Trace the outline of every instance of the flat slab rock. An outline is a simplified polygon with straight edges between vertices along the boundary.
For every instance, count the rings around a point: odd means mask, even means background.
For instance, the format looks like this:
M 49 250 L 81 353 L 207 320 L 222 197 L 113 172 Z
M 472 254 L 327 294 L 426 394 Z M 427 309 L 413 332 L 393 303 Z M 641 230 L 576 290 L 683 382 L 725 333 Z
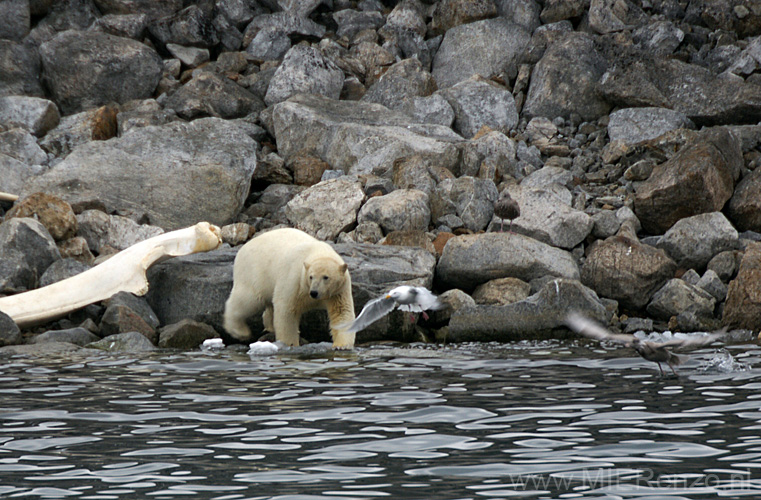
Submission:
M 528 337 L 533 338 L 543 334 L 557 338 L 561 329 L 565 329 L 564 320 L 570 310 L 578 311 L 604 324 L 608 323 L 610 314 L 594 292 L 576 280 L 558 279 L 549 282 L 538 292 L 523 300 L 506 305 L 482 305 L 458 310 L 452 315 L 447 331 L 447 342 L 488 341 L 510 341 Z

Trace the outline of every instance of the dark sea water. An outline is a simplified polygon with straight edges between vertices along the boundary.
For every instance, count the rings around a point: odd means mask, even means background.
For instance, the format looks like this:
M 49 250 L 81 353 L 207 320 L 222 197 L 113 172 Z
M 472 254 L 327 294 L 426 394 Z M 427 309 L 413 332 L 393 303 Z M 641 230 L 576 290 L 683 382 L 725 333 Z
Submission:
M 2 357 L 0 365 L 0 498 L 144 499 L 276 499 L 280 500 L 417 499 L 651 499 L 761 498 L 761 350 L 755 343 L 699 350 L 679 370 L 679 376 L 661 375 L 656 365 L 640 359 L 629 349 L 579 341 L 549 341 L 506 344 L 426 345 L 361 347 L 351 352 L 334 352 L 323 345 L 252 357 L 240 350 L 163 352 L 143 356 L 75 354 L 60 358 Z

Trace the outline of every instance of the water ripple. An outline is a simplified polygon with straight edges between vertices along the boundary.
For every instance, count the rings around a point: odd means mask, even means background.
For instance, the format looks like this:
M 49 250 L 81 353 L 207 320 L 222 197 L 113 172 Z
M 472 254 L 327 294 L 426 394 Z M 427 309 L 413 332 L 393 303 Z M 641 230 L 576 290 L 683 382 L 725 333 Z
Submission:
M 289 500 L 403 498 L 452 500 L 483 498 L 675 499 L 716 496 L 753 498 L 761 495 L 761 370 L 761 349 L 755 344 L 697 351 L 676 376 L 660 376 L 656 366 L 619 347 L 591 346 L 582 341 L 549 340 L 540 342 L 362 347 L 352 352 L 333 352 L 327 344 L 254 359 L 234 347 L 214 352 L 158 352 L 135 356 L 81 356 L 70 359 L 0 359 L 0 497 L 79 498 L 90 500 L 140 499 Z

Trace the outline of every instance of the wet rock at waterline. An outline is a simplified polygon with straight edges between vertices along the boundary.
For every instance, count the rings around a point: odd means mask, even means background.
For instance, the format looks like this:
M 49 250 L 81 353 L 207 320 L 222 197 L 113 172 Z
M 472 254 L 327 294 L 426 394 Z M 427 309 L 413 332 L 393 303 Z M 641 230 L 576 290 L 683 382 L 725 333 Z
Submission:
M 446 340 L 452 342 L 475 341 L 506 341 L 541 335 L 548 337 L 558 336 L 563 329 L 565 317 L 570 310 L 579 311 L 605 324 L 610 320 L 610 314 L 594 292 L 576 280 L 566 279 L 557 279 L 549 282 L 538 292 L 525 299 L 506 305 L 479 305 L 473 308 L 463 309 L 453 314 L 447 329 Z

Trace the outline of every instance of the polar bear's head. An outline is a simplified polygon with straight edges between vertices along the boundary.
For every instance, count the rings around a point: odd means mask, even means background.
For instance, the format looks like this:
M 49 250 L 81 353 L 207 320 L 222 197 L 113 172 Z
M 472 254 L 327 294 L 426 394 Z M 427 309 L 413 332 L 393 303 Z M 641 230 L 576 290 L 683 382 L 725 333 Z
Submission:
M 348 267 L 345 263 L 329 257 L 324 257 L 305 262 L 304 266 L 310 297 L 316 300 L 325 299 L 339 294 L 346 280 L 346 275 Z

